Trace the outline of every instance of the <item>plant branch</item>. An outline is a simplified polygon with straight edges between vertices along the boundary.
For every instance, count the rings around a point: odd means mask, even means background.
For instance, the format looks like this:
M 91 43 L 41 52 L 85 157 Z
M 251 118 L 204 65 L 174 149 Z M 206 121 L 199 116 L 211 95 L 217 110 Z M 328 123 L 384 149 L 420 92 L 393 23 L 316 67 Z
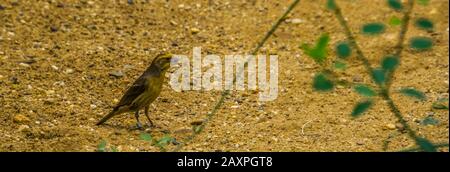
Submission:
M 250 54 L 255 55 L 262 47 L 278 28 L 280 25 L 286 18 L 291 11 L 297 6 L 300 1 L 301 0 L 294 0 L 289 6 L 280 18 L 274 23 L 270 29 L 265 35 L 258 43 L 254 50 Z M 230 95 L 230 90 L 226 90 L 222 92 L 221 97 L 220 97 L 210 113 L 208 113 L 202 124 L 198 127 L 201 129 L 197 131 L 202 131 L 203 129 L 206 125 L 212 118 L 223 104 L 226 96 Z M 195 136 L 199 134 L 201 132 L 194 132 L 194 133 L 186 138 L 184 142 L 180 143 L 173 151 L 175 152 L 180 150 L 185 144 L 195 138 Z M 245 69 L 240 68 L 237 73 L 240 74 Z M 247 66 L 248 62 L 248 60 L 247 59 L 244 66 Z M 234 78 L 233 83 L 235 82 L 236 78 Z
M 415 148 L 411 148 L 403 149 L 395 152 L 413 152 L 420 151 L 423 149 L 420 147 L 413 147 Z M 438 148 L 449 147 L 449 143 L 440 143 L 432 145 L 436 148 Z
M 370 76 L 372 75 L 373 69 L 370 64 L 370 63 L 358 45 L 355 38 L 352 33 L 349 27 L 347 22 L 344 18 L 340 9 L 336 2 L 333 2 L 335 5 L 334 13 L 338 20 L 340 24 L 344 29 L 348 40 L 351 46 L 355 48 L 357 54 L 358 60 L 362 61 Z M 420 142 L 419 138 L 414 130 L 412 130 L 397 107 L 394 103 L 389 94 L 389 90 L 382 84 L 377 84 L 381 91 L 381 96 L 387 103 L 392 112 L 399 121 L 404 127 L 408 133 L 411 138 L 415 140 L 416 144 L 420 146 L 419 142 Z M 402 26 L 402 30 L 399 37 L 399 41 L 397 45 L 397 50 L 396 55 L 398 52 L 399 56 L 403 49 L 403 42 L 407 29 L 407 23 L 403 21 Z M 407 12 L 405 12 L 405 18 L 409 20 L 410 11 L 412 8 L 413 0 L 409 0 L 409 6 Z
M 400 62 L 402 52 L 404 49 L 404 42 L 410 21 L 410 17 L 412 10 L 414 6 L 414 0 L 409 0 L 408 3 L 407 7 L 402 20 L 403 21 L 402 23 L 400 32 L 398 36 L 398 41 L 395 47 L 394 57 L 397 58 L 398 58 L 399 62 Z M 388 90 L 389 90 L 392 83 L 392 79 L 394 75 L 396 69 L 395 68 L 391 71 L 388 71 L 387 74 L 387 82 L 386 86 Z
M 409 136 L 415 140 L 417 145 L 418 143 L 418 138 L 419 138 L 414 130 L 413 131 L 407 122 L 403 117 L 403 116 L 391 98 L 388 93 L 388 90 L 384 89 L 385 90 L 382 90 L 381 96 L 387 103 L 393 114 L 394 112 L 394 114 L 398 120 L 403 126 L 407 132 Z
M 372 75 L 373 68 L 371 67 L 370 63 L 363 53 L 356 41 L 356 40 L 351 31 L 346 20 L 344 18 L 342 14 L 341 10 L 338 5 L 334 2 L 335 6 L 335 8 L 333 11 L 340 24 L 343 28 L 349 42 L 350 46 L 354 47 L 356 51 L 357 57 L 359 60 L 363 62 L 363 64 L 368 72 L 369 72 L 369 75 Z

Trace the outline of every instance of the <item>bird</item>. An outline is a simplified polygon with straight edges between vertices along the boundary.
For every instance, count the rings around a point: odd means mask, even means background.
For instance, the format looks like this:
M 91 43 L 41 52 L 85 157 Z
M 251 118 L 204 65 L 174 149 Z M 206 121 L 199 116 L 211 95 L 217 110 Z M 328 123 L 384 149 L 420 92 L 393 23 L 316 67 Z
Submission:
M 137 128 L 142 128 L 142 125 L 139 119 L 139 110 L 144 109 L 145 116 L 147 117 L 150 126 L 153 126 L 153 122 L 151 120 L 149 116 L 149 107 L 152 102 L 158 97 L 161 91 L 165 76 L 165 74 L 170 67 L 171 60 L 173 59 L 171 53 L 166 53 L 164 54 L 160 54 L 155 57 L 151 64 L 135 82 L 130 86 L 121 99 L 114 107 L 112 111 L 101 119 L 96 125 L 101 125 L 111 118 L 118 115 L 125 113 L 134 111 L 137 124 L 136 123 Z

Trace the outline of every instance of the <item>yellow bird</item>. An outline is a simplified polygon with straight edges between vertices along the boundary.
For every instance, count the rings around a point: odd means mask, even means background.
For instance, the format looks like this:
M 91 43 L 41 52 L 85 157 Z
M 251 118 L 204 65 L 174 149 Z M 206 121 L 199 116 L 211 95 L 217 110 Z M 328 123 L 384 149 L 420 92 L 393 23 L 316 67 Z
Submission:
M 144 107 L 145 114 L 151 126 L 153 125 L 148 113 L 149 109 L 149 105 L 158 97 L 161 91 L 162 85 L 164 81 L 166 71 L 169 69 L 172 56 L 171 54 L 160 54 L 153 60 L 151 64 L 146 70 L 133 84 L 126 92 L 119 102 L 110 113 L 101 119 L 97 124 L 98 125 L 102 124 L 114 116 L 124 113 L 128 112 L 135 111 L 135 117 L 137 121 L 137 127 L 141 129 L 142 125 L 139 119 L 139 111 Z

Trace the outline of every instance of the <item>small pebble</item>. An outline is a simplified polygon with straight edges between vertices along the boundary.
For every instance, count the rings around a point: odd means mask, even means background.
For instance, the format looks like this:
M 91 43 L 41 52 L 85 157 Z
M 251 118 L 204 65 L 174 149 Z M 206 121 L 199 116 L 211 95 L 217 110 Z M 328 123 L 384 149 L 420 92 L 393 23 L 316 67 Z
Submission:
M 19 63 L 20 66 L 28 68 L 29 66 L 30 68 L 30 65 L 26 63 Z
M 433 9 L 429 11 L 429 14 L 436 14 L 438 12 L 437 9 L 433 8 Z
M 182 134 L 191 133 L 192 131 L 192 129 L 188 128 L 181 128 L 174 131 L 175 134 Z
M 360 140 L 355 143 L 358 145 L 364 145 L 364 141 Z
M 399 131 L 403 131 L 404 130 L 404 126 L 400 123 L 396 123 L 395 125 L 396 127 Z
M 124 76 L 124 75 L 122 71 L 113 71 L 109 73 L 110 76 L 119 77 L 117 78 L 122 77 Z
M 27 117 L 21 114 L 14 116 L 13 121 L 16 123 L 25 123 L 30 121 L 31 120 Z
M 46 99 L 44 100 L 44 104 L 49 105 L 54 104 L 55 103 L 55 99 L 51 98 Z
M 52 85 L 59 86 L 65 86 L 65 83 L 62 81 L 57 81 Z
M 293 24 L 299 24 L 303 22 L 303 20 L 301 19 L 296 18 L 289 21 Z
M 384 37 L 388 40 L 393 40 L 397 38 L 397 34 L 392 33 L 390 34 L 385 34 L 385 36 Z
M 201 31 L 197 28 L 191 28 L 191 32 L 192 34 L 196 34 L 200 32 Z
M 63 72 L 66 74 L 70 74 L 74 73 L 74 70 L 70 68 L 67 69 Z
M 18 128 L 18 132 L 25 132 L 29 131 L 30 127 L 27 125 L 20 125 Z
M 353 77 L 353 82 L 361 82 L 364 80 L 360 77 L 362 76 L 356 75 L 354 76 Z
M 124 68 L 123 66 L 124 70 L 129 70 L 134 68 L 134 66 L 132 65 L 127 65 L 129 64 L 125 65 L 124 64 Z
M 55 91 L 53 90 L 48 90 L 47 89 L 46 94 L 49 95 L 55 94 Z
M 396 129 L 396 125 L 392 124 L 387 124 L 385 127 L 390 130 Z

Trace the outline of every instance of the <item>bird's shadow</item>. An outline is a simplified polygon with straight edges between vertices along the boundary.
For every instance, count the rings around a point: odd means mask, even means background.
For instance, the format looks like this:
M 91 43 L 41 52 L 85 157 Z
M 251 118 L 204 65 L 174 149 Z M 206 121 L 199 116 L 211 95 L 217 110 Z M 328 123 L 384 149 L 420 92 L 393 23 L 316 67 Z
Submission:
M 105 127 L 113 129 L 125 130 L 130 131 L 147 131 L 147 129 L 150 129 L 150 131 L 158 131 L 165 132 L 167 131 L 158 126 L 150 126 L 146 124 L 145 124 L 140 128 L 136 126 L 129 126 L 119 125 L 107 124 L 103 124 L 99 126 L 96 127 Z
M 97 127 L 105 127 L 113 129 L 118 129 L 130 131 L 143 131 L 148 128 L 149 128 L 151 127 L 144 126 L 140 128 L 139 128 L 136 126 L 129 126 L 119 125 L 107 124 L 103 124 Z

